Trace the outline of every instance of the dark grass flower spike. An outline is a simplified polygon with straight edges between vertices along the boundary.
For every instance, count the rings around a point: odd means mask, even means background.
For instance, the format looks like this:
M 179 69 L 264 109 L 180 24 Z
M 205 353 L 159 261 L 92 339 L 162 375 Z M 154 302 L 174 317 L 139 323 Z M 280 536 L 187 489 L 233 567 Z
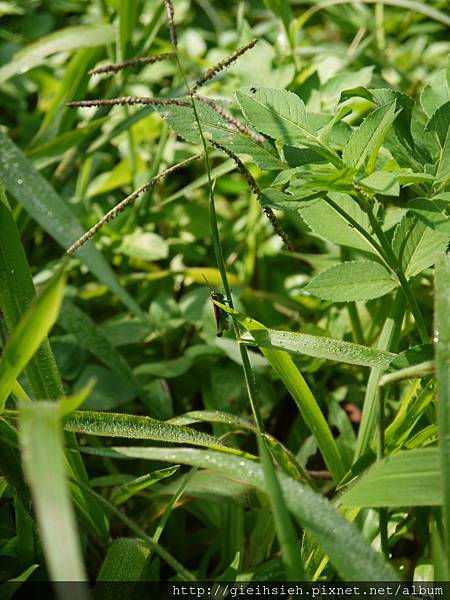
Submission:
M 67 253 L 71 254 L 83 245 L 94 236 L 96 232 L 126 209 L 128 205 L 138 198 L 144 192 L 154 187 L 169 175 L 178 170 L 186 166 L 197 159 L 202 155 L 198 154 L 191 157 L 171 167 L 170 167 L 136 190 L 109 211 L 92 227 L 82 236 L 77 240 L 68 248 Z
M 191 107 L 192 103 L 170 98 L 162 98 L 162 99 L 142 97 L 129 96 L 125 97 L 106 99 L 99 99 L 67 102 L 66 106 L 73 108 L 95 107 L 102 106 L 127 105 L 173 105 L 185 107 Z
M 175 51 L 177 48 L 177 35 L 175 26 L 174 21 L 174 9 L 172 0 L 164 0 L 167 16 L 168 25 L 170 33 L 171 41 L 172 45 Z
M 266 140 L 262 135 L 258 134 L 253 131 L 247 126 L 237 119 L 232 115 L 225 109 L 215 102 L 215 101 L 205 97 L 197 95 L 193 96 L 201 102 L 210 107 L 222 117 L 233 127 L 242 133 L 248 136 L 254 141 L 258 143 L 262 143 Z
M 226 154 L 234 161 L 239 171 L 247 182 L 260 203 L 261 203 L 261 191 L 254 178 L 244 164 L 237 155 L 227 148 L 217 142 L 211 141 L 212 145 Z M 263 212 L 271 223 L 274 230 L 291 252 L 295 252 L 295 249 L 271 208 L 262 205 Z
M 255 39 L 247 44 L 241 47 L 228 57 L 207 70 L 193 85 L 190 90 L 191 95 L 195 94 L 197 90 L 216 75 L 216 74 L 225 69 L 235 62 L 242 55 L 249 50 L 254 47 L 258 40 Z
M 152 64 L 167 59 L 174 58 L 175 54 L 173 51 L 169 53 L 163 53 L 158 55 L 137 57 L 118 63 L 109 64 L 94 68 L 88 72 L 89 76 L 110 73 L 116 73 L 124 69 L 131 67 L 138 67 L 143 65 Z

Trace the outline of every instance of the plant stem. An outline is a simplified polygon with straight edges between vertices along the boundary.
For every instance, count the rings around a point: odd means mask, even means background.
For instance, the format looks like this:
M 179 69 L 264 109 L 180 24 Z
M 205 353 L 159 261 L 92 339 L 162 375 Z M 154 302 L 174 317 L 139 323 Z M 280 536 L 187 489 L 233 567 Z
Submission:
M 378 414 L 377 435 L 378 439 L 377 448 L 377 457 L 380 461 L 384 456 L 385 439 L 384 430 L 384 423 L 385 415 L 384 396 L 382 392 L 379 392 L 377 404 L 378 406 Z M 386 558 L 389 557 L 388 534 L 388 512 L 386 508 L 383 507 L 379 509 L 379 526 L 381 545 L 381 549 Z
M 417 301 L 414 295 L 398 260 L 378 220 L 374 214 L 369 203 L 362 194 L 358 194 L 361 206 L 368 216 L 373 230 L 377 236 L 381 246 L 384 257 L 390 269 L 396 276 L 410 307 L 412 313 L 416 322 L 420 337 L 423 344 L 429 343 L 429 337 L 424 319 Z

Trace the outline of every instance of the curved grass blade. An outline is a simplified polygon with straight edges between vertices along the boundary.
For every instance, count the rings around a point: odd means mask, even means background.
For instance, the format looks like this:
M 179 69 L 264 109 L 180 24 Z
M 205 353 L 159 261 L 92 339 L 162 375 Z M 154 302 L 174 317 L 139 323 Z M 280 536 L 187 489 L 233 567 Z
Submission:
M 391 361 L 396 358 L 396 354 L 386 351 L 374 349 L 369 347 L 323 336 L 316 336 L 300 333 L 267 329 L 243 334 L 242 340 L 246 343 L 260 347 L 282 350 L 290 353 L 303 355 L 356 365 L 382 369 L 387 369 Z
M 144 416 L 138 416 L 118 413 L 87 411 L 77 411 L 65 419 L 64 427 L 66 431 L 90 435 L 151 440 L 172 443 L 188 443 L 216 449 L 225 452 L 254 458 L 251 455 L 226 446 L 218 439 L 210 435 L 187 428 Z

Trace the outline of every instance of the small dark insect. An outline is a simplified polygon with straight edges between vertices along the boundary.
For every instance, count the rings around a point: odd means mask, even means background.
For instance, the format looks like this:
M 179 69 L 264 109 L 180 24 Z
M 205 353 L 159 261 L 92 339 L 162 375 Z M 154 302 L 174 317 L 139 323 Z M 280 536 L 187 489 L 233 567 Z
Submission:
M 217 331 L 216 333 L 217 337 L 222 337 L 224 331 L 229 329 L 229 315 L 223 310 L 219 307 L 213 302 L 214 315 L 216 323 L 216 327 Z M 224 304 L 228 303 L 224 295 L 211 289 L 210 297 L 212 301 L 216 301 Z M 203 277 L 208 286 L 211 287 L 204 274 Z
M 256 93 L 256 89 L 255 87 L 251 87 L 250 89 L 251 93 Z

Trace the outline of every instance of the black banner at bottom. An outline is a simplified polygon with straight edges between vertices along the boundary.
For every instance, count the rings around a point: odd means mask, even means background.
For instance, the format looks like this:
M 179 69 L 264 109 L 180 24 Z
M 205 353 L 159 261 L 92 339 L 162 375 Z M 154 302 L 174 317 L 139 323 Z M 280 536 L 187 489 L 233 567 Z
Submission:
M 253 598 L 261 600 L 278 598 L 286 600 L 290 598 L 340 600 L 354 599 L 385 600 L 396 598 L 400 600 L 450 600 L 450 582 L 271 582 L 185 582 L 181 581 L 163 582 L 99 582 L 93 585 L 76 582 L 29 582 L 9 582 L 0 586 L 0 598 L 7 597 L 16 600 L 27 600 L 37 598 L 52 600 L 148 600 L 152 599 L 171 600 L 191 599 L 216 600 L 246 599 Z

